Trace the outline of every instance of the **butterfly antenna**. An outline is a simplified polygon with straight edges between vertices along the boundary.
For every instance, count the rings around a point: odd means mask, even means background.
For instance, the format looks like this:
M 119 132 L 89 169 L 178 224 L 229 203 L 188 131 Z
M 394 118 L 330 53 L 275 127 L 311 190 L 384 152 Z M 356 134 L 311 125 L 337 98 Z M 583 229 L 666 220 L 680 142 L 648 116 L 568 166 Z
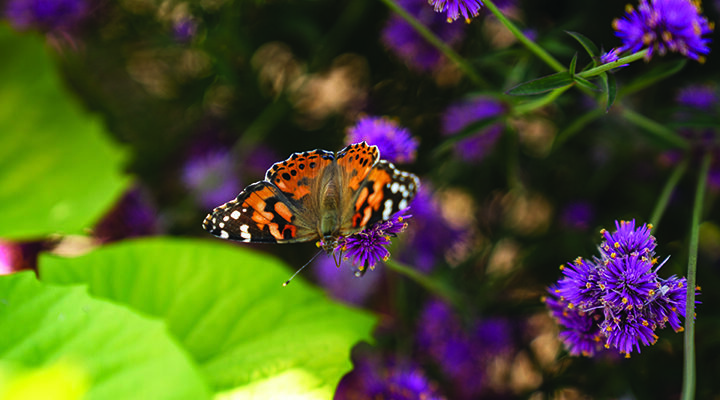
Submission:
M 308 265 L 324 250 L 320 249 L 310 260 L 296 271 L 288 280 L 284 282 L 282 286 L 284 287 L 288 285 L 291 281 L 297 275 Z

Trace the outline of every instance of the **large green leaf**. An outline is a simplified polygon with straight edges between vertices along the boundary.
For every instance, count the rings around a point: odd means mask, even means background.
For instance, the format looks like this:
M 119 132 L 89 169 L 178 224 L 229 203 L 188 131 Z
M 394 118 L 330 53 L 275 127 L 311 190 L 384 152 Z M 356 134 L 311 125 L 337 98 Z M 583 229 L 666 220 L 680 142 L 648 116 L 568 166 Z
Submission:
M 40 261 L 42 280 L 59 283 L 87 282 L 92 294 L 123 303 L 143 312 L 164 319 L 171 332 L 201 366 L 207 379 L 218 392 L 243 394 L 239 397 L 269 398 L 281 393 L 331 398 L 339 379 L 352 367 L 349 358 L 350 348 L 359 340 L 370 340 L 370 333 L 375 320 L 368 314 L 330 301 L 320 292 L 297 279 L 287 287 L 281 287 L 290 273 L 277 260 L 230 244 L 207 241 L 159 238 L 131 241 L 104 247 L 78 258 L 44 256 Z
M 0 360 L 4 365 L 15 364 L 30 368 L 42 368 L 64 363 L 72 366 L 64 368 L 66 376 L 88 376 L 87 399 L 131 398 L 174 399 L 200 399 L 208 397 L 208 391 L 196 367 L 169 334 L 162 322 L 144 317 L 124 307 L 90 297 L 84 287 L 59 287 L 39 283 L 31 271 L 0 277 Z M 12 393 L 29 389 L 16 380 L 3 389 Z M 66 380 L 66 384 L 76 384 L 80 378 Z
M 41 37 L 36 34 L 15 34 L 4 24 L 0 23 L 0 87 L 2 91 L 0 98 L 0 220 L 0 237 L 20 239 L 43 236 L 52 233 L 77 233 L 92 225 L 112 203 L 127 185 L 127 179 L 120 174 L 124 153 L 109 141 L 100 118 L 88 114 L 64 88 Z

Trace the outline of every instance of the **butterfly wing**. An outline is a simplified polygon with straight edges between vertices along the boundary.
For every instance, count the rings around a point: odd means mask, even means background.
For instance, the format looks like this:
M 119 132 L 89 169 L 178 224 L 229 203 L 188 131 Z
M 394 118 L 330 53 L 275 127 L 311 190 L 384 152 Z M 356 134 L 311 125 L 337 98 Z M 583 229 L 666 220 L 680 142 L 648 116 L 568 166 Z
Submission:
M 334 161 L 334 153 L 318 149 L 311 151 L 295 153 L 285 160 L 272 165 L 266 173 L 265 180 L 252 184 L 240 193 L 236 199 L 216 208 L 205 219 L 203 223 L 204 228 L 213 234 L 222 238 L 247 242 L 270 243 L 286 243 L 303 242 L 318 239 L 317 224 L 319 217 L 318 197 L 319 189 Z
M 266 181 L 261 181 L 250 185 L 233 200 L 215 208 L 212 213 L 207 215 L 203 223 L 203 228 L 212 234 L 221 238 L 256 243 L 285 243 L 302 242 L 314 239 L 316 234 L 299 221 L 298 215 L 302 212 L 294 202 L 288 198 L 274 185 Z
M 399 170 L 391 163 L 385 160 L 380 160 L 366 177 L 354 199 L 348 206 L 347 215 L 350 215 L 341 228 L 341 234 L 346 235 L 357 231 L 380 221 L 388 220 L 395 213 L 406 208 L 417 192 L 420 183 L 418 177 L 411 173 Z

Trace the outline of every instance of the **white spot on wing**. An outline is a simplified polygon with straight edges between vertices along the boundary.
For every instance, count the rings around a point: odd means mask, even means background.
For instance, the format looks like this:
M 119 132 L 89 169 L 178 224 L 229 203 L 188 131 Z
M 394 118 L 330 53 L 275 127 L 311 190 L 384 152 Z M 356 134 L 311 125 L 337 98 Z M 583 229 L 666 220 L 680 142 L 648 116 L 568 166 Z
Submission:
M 223 230 L 221 230 L 220 233 L 220 237 L 224 239 L 228 239 L 229 237 L 229 235 L 227 231 Z
M 406 199 L 402 199 L 399 203 L 399 210 L 402 210 L 406 208 L 408 204 Z
M 387 199 L 384 203 L 384 207 L 382 217 L 383 215 L 383 220 L 386 220 L 390 218 L 392 211 L 393 207 L 393 203 L 392 199 Z
M 236 220 L 240 217 L 241 214 L 237 209 L 230 214 L 230 217 Z

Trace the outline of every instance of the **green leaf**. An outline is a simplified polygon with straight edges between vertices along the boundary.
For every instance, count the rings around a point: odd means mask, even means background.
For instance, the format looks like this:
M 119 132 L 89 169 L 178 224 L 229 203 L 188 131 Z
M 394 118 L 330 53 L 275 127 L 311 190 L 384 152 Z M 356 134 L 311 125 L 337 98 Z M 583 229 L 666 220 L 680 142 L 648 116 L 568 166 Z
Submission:
M 286 288 L 281 285 L 292 272 L 275 259 L 234 245 L 209 241 L 158 238 L 124 242 L 104 247 L 75 259 L 46 255 L 39 260 L 42 280 L 58 283 L 87 283 L 91 294 L 110 299 L 164 320 L 170 331 L 199 364 L 214 389 L 219 392 L 253 394 L 259 398 L 273 397 L 277 392 L 300 394 L 314 393 L 320 398 L 332 398 L 336 386 L 342 376 L 351 369 L 349 355 L 351 347 L 360 340 L 370 340 L 375 319 L 366 313 L 330 301 L 319 291 L 297 279 Z
M 577 84 L 586 88 L 593 91 L 598 91 L 601 89 L 598 86 L 586 79 L 575 75 L 574 79 Z
M 593 60 L 597 60 L 600 56 L 600 52 L 598 48 L 590 39 L 583 35 L 579 33 L 570 31 L 564 31 L 571 36 L 580 43 Z
M 682 59 L 659 63 L 652 68 L 647 72 L 639 75 L 637 79 L 625 84 L 620 94 L 623 97 L 641 90 L 677 73 L 687 64 L 687 58 L 682 58 Z
M 208 397 L 207 389 L 196 367 L 168 334 L 166 328 L 161 322 L 144 317 L 121 306 L 90 297 L 84 287 L 56 287 L 38 282 L 31 271 L 0 277 L 0 360 L 5 364 L 18 364 L 27 368 L 39 368 L 65 362 L 80 370 L 70 375 L 87 374 L 89 384 L 86 399 L 133 398 L 174 399 L 200 399 Z M 10 389 L 23 390 L 21 381 L 19 387 L 11 385 Z
M 615 100 L 617 91 L 616 82 L 614 75 L 605 72 L 600 75 L 602 85 L 602 89 L 605 94 L 606 105 L 605 110 L 606 114 L 609 111 Z
M 574 82 L 572 76 L 567 71 L 563 71 L 557 73 L 526 82 L 520 84 L 508 90 L 506 93 L 510 95 L 532 95 L 544 93 L 555 89 L 571 85 Z
M 568 71 L 571 76 L 573 76 L 575 75 L 577 59 L 577 53 L 575 53 L 573 57 L 569 66 Z
M 35 34 L 15 34 L 4 24 L 0 24 L 0 53 L 4 56 L 0 66 L 0 85 L 2 92 L 0 99 L 0 174 L 0 237 L 22 239 L 44 236 L 51 233 L 78 233 L 95 223 L 126 187 L 129 180 L 120 173 L 125 154 L 109 141 L 99 117 L 89 115 L 65 89 L 41 37 Z

